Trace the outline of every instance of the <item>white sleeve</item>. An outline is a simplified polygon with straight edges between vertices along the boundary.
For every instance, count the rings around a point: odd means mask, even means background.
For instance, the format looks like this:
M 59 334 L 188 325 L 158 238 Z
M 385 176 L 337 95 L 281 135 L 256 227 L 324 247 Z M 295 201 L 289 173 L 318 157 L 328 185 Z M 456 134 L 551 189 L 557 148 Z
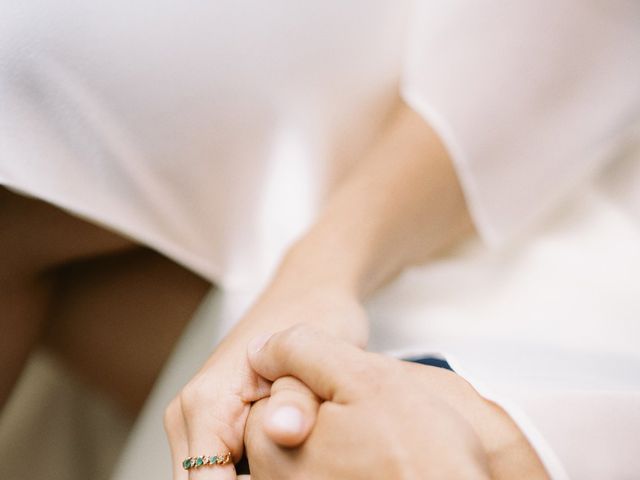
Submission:
M 640 115 L 640 2 L 632 0 L 504 0 L 473 2 L 457 0 L 416 1 L 413 13 L 401 88 L 403 99 L 437 130 L 452 156 L 478 231 L 489 244 L 498 244 L 519 232 L 547 211 L 573 187 L 598 171 L 620 141 L 621 135 Z
M 540 347 L 528 348 L 524 345 L 519 356 L 510 349 L 479 350 L 474 352 L 461 351 L 445 356 L 454 370 L 471 384 L 483 396 L 501 406 L 511 417 L 533 446 L 552 480 L 587 480 L 640 478 L 640 459 L 637 440 L 640 433 L 640 357 L 616 354 L 599 354 Z

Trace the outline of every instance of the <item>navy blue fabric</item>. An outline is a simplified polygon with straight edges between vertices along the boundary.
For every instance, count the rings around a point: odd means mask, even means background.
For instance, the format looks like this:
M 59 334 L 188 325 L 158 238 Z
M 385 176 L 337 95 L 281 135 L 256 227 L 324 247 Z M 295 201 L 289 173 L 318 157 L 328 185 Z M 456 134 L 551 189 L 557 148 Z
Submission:
M 430 356 L 426 356 L 428 357 L 423 357 L 415 359 L 406 359 L 408 361 L 425 365 L 430 366 L 442 368 L 453 371 L 453 370 L 446 360 L 436 357 Z

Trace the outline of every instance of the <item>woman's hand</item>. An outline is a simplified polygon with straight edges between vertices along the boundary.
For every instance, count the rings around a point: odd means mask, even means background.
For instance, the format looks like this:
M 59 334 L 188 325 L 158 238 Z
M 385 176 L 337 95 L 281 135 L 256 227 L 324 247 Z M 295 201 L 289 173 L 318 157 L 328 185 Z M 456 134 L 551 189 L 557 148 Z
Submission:
M 272 380 L 293 375 L 307 385 L 324 401 L 319 408 L 316 424 L 305 443 L 295 449 L 282 449 L 263 426 L 279 411 L 270 405 L 271 398 L 258 403 L 251 410 L 245 439 L 253 480 L 320 479 L 414 479 L 421 478 L 474 479 L 547 478 L 542 465 L 524 437 L 506 414 L 495 405 L 485 400 L 462 378 L 447 370 L 404 362 L 365 352 L 307 327 L 297 327 L 272 336 L 263 347 L 255 346 L 248 352 L 251 365 L 263 377 Z M 279 401 L 278 408 L 285 406 Z
M 242 457 L 245 426 L 251 403 L 269 394 L 271 384 L 260 377 L 249 366 L 246 355 L 247 339 L 273 329 L 284 328 L 302 321 L 342 334 L 344 338 L 356 343 L 364 343 L 366 322 L 363 309 L 355 299 L 333 290 L 301 291 L 300 284 L 287 286 L 288 295 L 280 295 L 276 288 L 270 289 L 222 343 L 202 368 L 171 403 L 165 414 L 165 426 L 169 439 L 174 467 L 174 479 L 200 478 L 204 479 L 235 480 L 236 476 L 232 461 L 226 465 L 206 466 L 189 472 L 183 468 L 182 461 L 188 457 L 223 455 L 230 451 L 233 460 L 238 461 Z M 297 378 L 279 378 L 274 384 L 275 391 L 280 391 L 284 400 L 303 399 L 304 416 L 297 418 L 276 417 L 271 434 L 283 445 L 301 443 L 308 434 L 313 425 L 318 404 L 314 395 Z M 284 279 L 277 284 L 284 287 Z
M 399 104 L 397 110 L 369 152 L 332 193 L 318 219 L 287 253 L 272 283 L 255 306 L 232 331 L 197 375 L 189 383 L 168 408 L 165 422 L 173 453 L 175 479 L 186 479 L 189 475 L 182 469 L 181 460 L 189 456 L 213 455 L 231 452 L 234 460 L 238 460 L 242 452 L 242 439 L 250 404 L 267 394 L 269 385 L 247 366 L 246 343 L 255 336 L 280 330 L 304 322 L 361 347 L 366 344 L 368 329 L 365 315 L 359 302 L 407 267 L 424 261 L 470 232 L 470 222 L 463 195 L 447 152 L 434 130 L 405 105 Z M 312 426 L 317 405 L 304 385 L 292 378 L 277 380 L 272 391 L 279 393 L 272 403 L 295 399 L 308 408 L 302 420 L 291 415 L 277 417 L 268 424 L 267 431 L 283 445 L 299 443 Z M 234 479 L 234 469 L 228 465 L 189 470 L 200 478 Z M 297 422 L 302 431 L 290 429 Z

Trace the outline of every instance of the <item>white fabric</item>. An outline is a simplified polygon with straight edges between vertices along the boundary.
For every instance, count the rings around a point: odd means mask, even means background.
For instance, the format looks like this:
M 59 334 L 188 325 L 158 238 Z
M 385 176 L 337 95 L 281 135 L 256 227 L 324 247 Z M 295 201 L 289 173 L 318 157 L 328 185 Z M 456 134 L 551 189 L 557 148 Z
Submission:
M 479 231 L 488 242 L 498 244 L 527 226 L 574 187 L 601 168 L 630 127 L 640 117 L 640 3 L 623 0 L 610 2 L 577 0 L 516 2 L 505 0 L 481 2 L 473 9 L 464 1 L 437 0 L 419 3 L 413 17 L 403 88 L 409 103 L 431 121 L 450 145 Z M 461 38 L 454 38 L 453 25 Z
M 312 221 L 331 185 L 361 154 L 377 132 L 400 87 L 405 99 L 437 128 L 452 153 L 477 227 L 488 242 L 503 243 L 528 226 L 529 235 L 494 253 L 478 248 L 407 274 L 373 302 L 374 345 L 381 350 L 420 343 L 420 348 L 450 352 L 463 373 L 484 393 L 505 406 L 528 435 L 554 478 L 626 478 L 640 474 L 640 460 L 615 444 L 629 445 L 640 431 L 638 347 L 640 308 L 640 232 L 633 215 L 640 177 L 637 156 L 608 166 L 609 153 L 621 145 L 639 112 L 640 6 L 628 0 L 490 2 L 426 1 L 415 4 L 386 0 L 348 1 L 146 1 L 74 2 L 70 0 L 7 0 L 0 5 L 0 183 L 38 197 L 148 244 L 221 285 L 233 305 L 222 317 L 226 325 L 237 316 L 267 278 L 285 247 Z M 148 451 L 159 452 L 160 405 L 176 389 L 175 378 L 160 385 L 122 463 L 118 479 L 138 478 L 142 461 L 148 476 L 169 478 L 169 470 L 149 471 Z M 595 369 L 590 377 L 584 377 L 584 359 L 606 366 L 620 357 L 621 375 Z M 538 223 L 551 206 L 568 209 L 555 223 Z M 196 355 L 184 349 L 171 365 L 189 365 Z M 593 426 L 575 443 L 575 427 Z M 588 180 L 602 169 L 607 169 L 601 181 Z M 557 362 L 544 362 L 551 351 Z

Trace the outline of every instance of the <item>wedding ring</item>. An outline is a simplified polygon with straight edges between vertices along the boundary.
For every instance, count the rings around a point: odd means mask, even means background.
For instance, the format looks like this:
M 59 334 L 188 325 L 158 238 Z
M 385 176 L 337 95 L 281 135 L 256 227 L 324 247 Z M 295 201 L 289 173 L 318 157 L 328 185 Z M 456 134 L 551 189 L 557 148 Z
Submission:
M 189 470 L 194 468 L 198 468 L 206 466 L 225 465 L 231 462 L 231 453 L 227 452 L 226 454 L 222 455 L 207 456 L 187 457 L 182 463 L 182 465 L 185 470 Z

